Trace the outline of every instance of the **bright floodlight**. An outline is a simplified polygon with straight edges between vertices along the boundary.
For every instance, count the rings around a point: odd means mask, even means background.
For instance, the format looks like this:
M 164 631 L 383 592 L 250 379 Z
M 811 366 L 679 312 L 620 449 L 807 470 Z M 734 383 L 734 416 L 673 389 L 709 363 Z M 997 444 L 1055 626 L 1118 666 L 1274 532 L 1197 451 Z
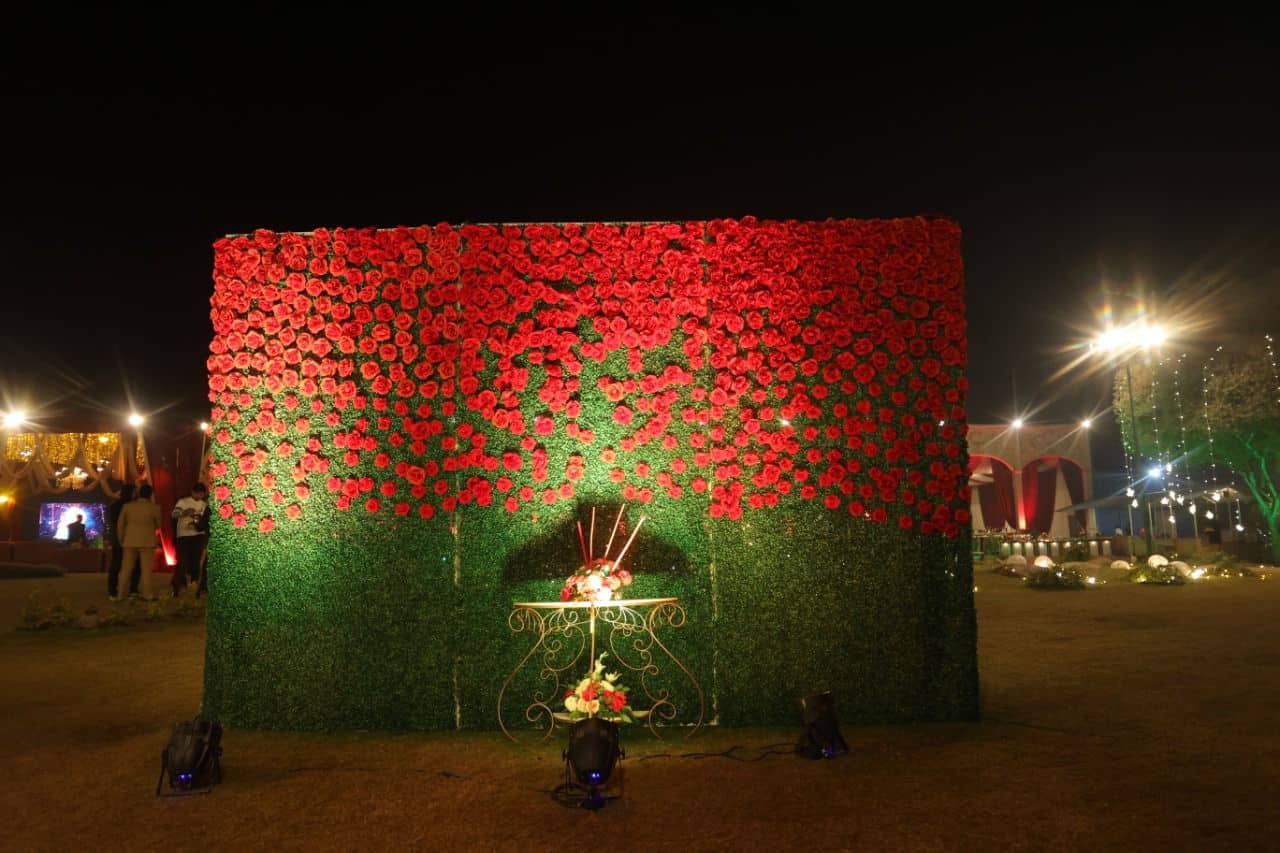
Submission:
M 1022 428 L 1024 421 L 1020 418 L 1015 418 L 1012 422 L 1011 427 L 1016 430 Z
M 1153 479 L 1159 479 L 1163 473 L 1163 469 L 1159 465 L 1153 466 L 1148 470 L 1148 476 Z
M 1152 348 L 1161 346 L 1169 337 L 1167 330 L 1159 325 L 1149 325 L 1145 323 L 1134 327 L 1134 337 L 1136 345 L 1143 348 Z
M 1091 418 L 1086 418 L 1081 421 L 1081 427 L 1086 430 L 1090 429 L 1092 424 Z
M 1111 352 L 1123 346 L 1125 341 L 1125 335 L 1123 329 L 1113 328 L 1109 328 L 1098 336 L 1090 345 L 1091 349 L 1100 352 Z
M 26 413 L 21 410 L 14 410 L 4 414 L 3 424 L 5 429 L 17 429 L 23 424 L 26 418 Z
M 136 428 L 142 426 L 145 420 L 145 418 L 139 414 L 133 413 L 128 416 L 128 422 L 130 426 Z
M 203 432 L 207 432 L 209 428 L 209 423 L 203 420 L 200 424 L 200 430 Z
M 1169 332 L 1164 326 L 1157 324 L 1150 324 L 1144 321 L 1139 321 L 1123 327 L 1111 327 L 1101 333 L 1090 342 L 1090 351 L 1108 354 L 1123 349 L 1149 349 L 1159 347 L 1169 339 Z

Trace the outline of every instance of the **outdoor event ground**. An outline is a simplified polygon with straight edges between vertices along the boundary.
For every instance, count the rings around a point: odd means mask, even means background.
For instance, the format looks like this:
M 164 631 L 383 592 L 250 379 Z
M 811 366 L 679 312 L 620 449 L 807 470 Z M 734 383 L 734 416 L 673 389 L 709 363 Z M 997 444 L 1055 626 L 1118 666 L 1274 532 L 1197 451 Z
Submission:
M 101 575 L 0 583 L 0 848 L 7 850 L 769 850 L 1275 850 L 1280 848 L 1280 578 L 1215 580 L 1169 589 L 1114 582 L 1082 592 L 1038 592 L 981 567 L 977 572 L 982 723 L 844 728 L 854 752 L 836 761 L 809 762 L 788 754 L 747 761 L 686 755 L 727 751 L 744 760 L 793 741 L 799 729 L 703 729 L 689 740 L 678 730 L 658 742 L 644 729 L 627 729 L 620 797 L 598 813 L 558 806 L 548 793 L 562 779 L 561 738 L 513 744 L 492 732 L 299 734 L 230 730 L 225 735 L 225 780 L 210 796 L 157 800 L 153 795 L 160 755 L 175 721 L 192 716 L 200 702 L 204 626 L 193 621 L 91 630 L 17 631 L 22 604 L 33 589 L 83 605 L 99 597 Z

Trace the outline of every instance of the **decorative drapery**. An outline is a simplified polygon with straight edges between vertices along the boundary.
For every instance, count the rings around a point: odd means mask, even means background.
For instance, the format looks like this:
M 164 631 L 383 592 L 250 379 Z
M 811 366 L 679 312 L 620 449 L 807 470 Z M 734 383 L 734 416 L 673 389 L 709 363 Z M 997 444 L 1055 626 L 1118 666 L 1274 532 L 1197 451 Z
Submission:
M 119 493 L 113 483 L 135 481 L 139 475 L 134 449 L 142 439 L 118 433 L 46 433 L 26 432 L 6 436 L 0 461 L 0 491 L 28 491 L 32 493 L 51 494 L 100 491 L 109 498 L 118 497 Z
M 1022 507 L 1027 532 L 1034 534 L 1046 533 L 1050 531 L 1053 519 L 1056 488 L 1057 467 L 1051 462 L 1046 460 L 1039 460 L 1026 466 L 1022 472 Z
M 1000 514 L 1003 520 L 999 526 L 1003 527 L 1006 523 L 1011 527 L 1018 527 L 1014 489 L 1013 470 L 1001 460 L 992 459 L 992 474 L 993 480 L 991 487 L 998 502 Z
M 1071 500 L 1072 505 L 1083 503 L 1085 499 L 1083 472 L 1079 465 L 1068 459 L 1059 459 L 1058 463 Z M 1080 530 L 1087 530 L 1087 510 L 1079 509 L 1072 513 Z
M 1012 469 L 1001 460 L 993 457 L 973 456 L 970 462 L 970 472 L 974 471 L 984 463 L 989 465 L 993 482 L 980 484 L 974 487 L 977 491 L 985 528 L 991 530 L 1003 529 L 1006 525 L 1017 528 L 1017 520 Z

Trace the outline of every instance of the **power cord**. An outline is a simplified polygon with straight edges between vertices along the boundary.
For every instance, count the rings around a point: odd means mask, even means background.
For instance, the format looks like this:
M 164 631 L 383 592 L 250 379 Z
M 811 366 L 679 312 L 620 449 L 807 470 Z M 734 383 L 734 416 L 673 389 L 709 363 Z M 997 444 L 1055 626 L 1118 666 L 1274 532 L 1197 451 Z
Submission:
M 774 755 L 794 755 L 794 745 L 789 743 L 778 743 L 756 748 L 762 751 L 753 757 L 746 757 L 735 755 L 738 750 L 745 749 L 740 745 L 735 745 L 721 752 L 663 753 L 652 754 L 641 757 L 635 760 L 640 762 L 652 759 L 665 758 L 684 758 L 698 760 L 709 758 L 724 758 L 735 761 L 746 762 L 755 762 Z

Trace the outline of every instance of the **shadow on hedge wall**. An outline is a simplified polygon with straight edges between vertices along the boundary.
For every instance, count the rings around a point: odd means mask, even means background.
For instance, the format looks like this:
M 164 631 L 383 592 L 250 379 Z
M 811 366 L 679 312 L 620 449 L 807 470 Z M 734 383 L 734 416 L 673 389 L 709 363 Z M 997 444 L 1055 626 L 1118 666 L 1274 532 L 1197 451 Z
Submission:
M 563 581 L 581 560 L 582 550 L 577 531 L 578 520 L 590 518 L 590 506 L 580 502 L 573 512 L 509 553 L 502 565 L 502 582 L 506 588 L 532 581 Z M 686 576 L 692 573 L 688 557 L 682 548 L 658 535 L 656 531 L 646 526 L 641 532 L 626 555 L 623 568 L 632 568 L 642 564 L 646 573 Z M 597 506 L 593 556 L 604 556 L 618 506 Z M 615 535 L 610 551 L 616 558 L 633 527 L 627 521 L 633 521 L 630 511 Z M 583 522 L 583 535 L 589 538 L 590 533 L 587 522 Z

